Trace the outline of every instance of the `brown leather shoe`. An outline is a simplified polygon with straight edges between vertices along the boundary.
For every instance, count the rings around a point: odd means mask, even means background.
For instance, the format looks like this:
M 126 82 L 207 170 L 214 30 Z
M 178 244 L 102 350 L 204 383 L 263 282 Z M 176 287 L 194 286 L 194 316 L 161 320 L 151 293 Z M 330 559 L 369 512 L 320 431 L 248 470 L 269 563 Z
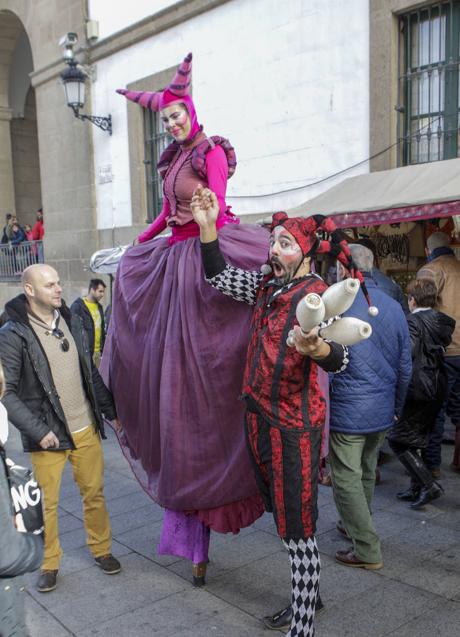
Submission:
M 52 591 L 56 588 L 57 584 L 57 578 L 58 570 L 40 570 L 39 575 L 37 582 L 36 588 L 38 592 L 44 593 Z
M 121 570 L 121 566 L 119 561 L 111 554 L 108 554 L 103 556 L 97 557 L 95 559 L 96 564 L 102 569 L 105 574 L 118 574 Z
M 348 549 L 349 550 L 340 550 L 336 552 L 335 557 L 338 562 L 344 565 L 357 568 L 362 568 L 368 570 L 379 570 L 384 566 L 383 562 L 372 563 L 368 563 L 361 560 L 355 555 L 353 551 Z

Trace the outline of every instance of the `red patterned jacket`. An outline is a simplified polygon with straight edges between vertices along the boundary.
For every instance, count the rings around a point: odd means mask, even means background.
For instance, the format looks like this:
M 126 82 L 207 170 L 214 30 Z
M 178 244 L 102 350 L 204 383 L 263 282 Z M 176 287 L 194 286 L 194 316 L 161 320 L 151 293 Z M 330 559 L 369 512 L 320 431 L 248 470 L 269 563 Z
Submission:
M 246 271 L 227 264 L 222 255 L 217 241 L 202 245 L 202 254 L 207 280 L 214 287 L 240 301 L 255 305 L 251 326 L 250 339 L 243 385 L 243 395 L 272 426 L 290 429 L 304 430 L 323 427 L 326 414 L 326 402 L 318 383 L 318 366 L 330 372 L 342 371 L 348 362 L 347 351 L 343 346 L 331 343 L 331 351 L 328 357 L 320 361 L 315 361 L 298 353 L 295 348 L 288 347 L 286 343 L 289 331 L 298 324 L 295 313 L 298 302 L 310 291 L 321 295 L 327 287 L 321 278 L 313 274 L 295 280 L 282 287 L 269 276 L 264 277 L 260 272 Z

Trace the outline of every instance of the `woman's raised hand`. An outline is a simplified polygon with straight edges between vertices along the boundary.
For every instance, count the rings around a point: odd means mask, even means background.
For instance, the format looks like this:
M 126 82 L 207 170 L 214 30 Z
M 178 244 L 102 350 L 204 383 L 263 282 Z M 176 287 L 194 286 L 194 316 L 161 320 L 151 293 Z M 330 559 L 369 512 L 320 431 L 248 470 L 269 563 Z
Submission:
M 219 213 L 219 206 L 217 198 L 214 192 L 207 188 L 205 188 L 201 185 L 198 185 L 194 192 L 191 202 L 191 209 L 195 222 L 202 228 L 211 226 L 214 227 Z

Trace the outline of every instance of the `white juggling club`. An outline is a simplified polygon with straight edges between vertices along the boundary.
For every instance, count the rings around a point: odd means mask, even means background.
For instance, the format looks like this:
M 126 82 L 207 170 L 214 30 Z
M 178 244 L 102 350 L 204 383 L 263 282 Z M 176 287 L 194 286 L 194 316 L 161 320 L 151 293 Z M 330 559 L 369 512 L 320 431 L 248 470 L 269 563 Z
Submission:
M 309 332 L 314 327 L 318 325 L 323 321 L 325 313 L 325 306 L 321 297 L 315 293 L 309 293 L 299 301 L 296 310 L 296 316 L 300 326 L 304 332 Z
M 360 288 L 360 283 L 358 279 L 349 278 L 332 285 L 324 292 L 321 298 L 325 306 L 325 313 L 323 321 L 335 316 L 340 315 L 350 308 L 353 303 Z
M 330 325 L 320 330 L 319 334 L 322 338 L 327 339 L 346 346 L 355 344 L 370 337 L 372 333 L 372 328 L 370 324 L 357 318 L 349 317 L 345 317 L 334 322 Z

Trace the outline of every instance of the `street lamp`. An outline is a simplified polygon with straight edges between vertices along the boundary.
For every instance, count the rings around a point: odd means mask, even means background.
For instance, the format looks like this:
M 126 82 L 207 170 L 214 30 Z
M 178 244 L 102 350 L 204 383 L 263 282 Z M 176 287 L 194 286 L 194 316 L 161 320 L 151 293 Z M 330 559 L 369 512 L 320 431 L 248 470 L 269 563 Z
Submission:
M 111 115 L 106 116 L 96 116 L 80 113 L 80 109 L 84 107 L 85 99 L 85 85 L 88 74 L 81 69 L 77 64 L 74 58 L 73 46 L 77 43 L 77 35 L 73 33 L 68 33 L 59 41 L 60 45 L 64 45 L 64 60 L 68 67 L 60 74 L 64 87 L 67 105 L 73 110 L 75 117 L 83 121 L 87 120 L 112 135 L 112 122 Z

